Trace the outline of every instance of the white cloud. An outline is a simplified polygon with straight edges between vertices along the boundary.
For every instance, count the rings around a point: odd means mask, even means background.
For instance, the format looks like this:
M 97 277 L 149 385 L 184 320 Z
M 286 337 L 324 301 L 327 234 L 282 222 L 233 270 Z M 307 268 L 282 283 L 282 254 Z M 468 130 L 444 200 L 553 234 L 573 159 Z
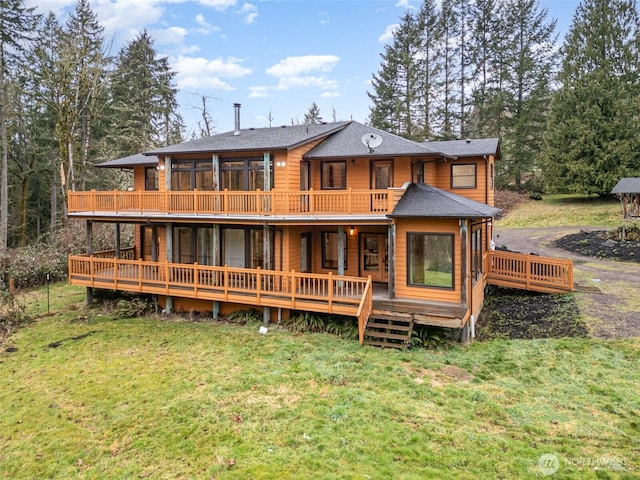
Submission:
M 391 24 L 386 27 L 384 32 L 378 39 L 379 42 L 384 43 L 392 39 L 394 34 L 397 30 L 399 28 L 399 24 Z
M 244 16 L 244 22 L 249 25 L 253 24 L 256 20 L 258 16 L 258 10 L 256 6 L 250 3 L 244 3 L 239 13 Z
M 250 87 L 249 89 L 251 93 L 249 94 L 249 98 L 266 98 L 271 96 L 269 93 L 269 87 L 265 86 L 257 86 L 255 87 Z
M 28 8 L 35 8 L 37 13 L 40 13 L 46 15 L 51 11 L 55 13 L 58 18 L 66 7 L 74 6 L 76 4 L 76 0 L 26 0 L 24 5 Z
M 211 60 L 201 57 L 192 57 L 180 56 L 172 60 L 172 67 L 176 72 L 176 80 L 180 88 L 190 87 L 193 88 L 203 88 L 228 91 L 236 89 L 222 78 L 240 78 L 252 73 L 252 70 L 241 65 L 242 60 L 234 57 L 224 58 L 218 58 Z
M 199 4 L 205 6 L 212 7 L 219 11 L 223 11 L 227 9 L 236 5 L 237 1 L 235 0 L 199 0 Z
M 325 90 L 334 89 L 338 87 L 337 81 L 329 79 L 323 76 L 292 76 L 288 77 L 281 77 L 277 88 L 280 90 L 287 90 L 291 88 L 305 88 L 316 87 Z
M 329 72 L 340 62 L 340 57 L 332 55 L 306 55 L 308 56 L 288 57 L 281 61 L 277 64 L 267 69 L 266 73 L 272 75 L 279 77 L 289 77 L 318 70 L 322 72 Z
M 335 98 L 340 97 L 340 93 L 336 91 L 326 91 L 319 95 L 323 98 Z
M 197 14 L 195 18 L 196 23 L 199 25 L 199 28 L 195 29 L 196 32 L 207 35 L 212 32 L 220 32 L 220 27 L 212 25 L 207 22 L 203 14 Z
M 130 40 L 140 33 L 146 26 L 155 24 L 159 21 L 164 11 L 157 0 L 117 0 L 113 1 L 109 0 L 99 0 L 91 5 L 105 29 L 110 34 L 117 33 L 122 42 Z

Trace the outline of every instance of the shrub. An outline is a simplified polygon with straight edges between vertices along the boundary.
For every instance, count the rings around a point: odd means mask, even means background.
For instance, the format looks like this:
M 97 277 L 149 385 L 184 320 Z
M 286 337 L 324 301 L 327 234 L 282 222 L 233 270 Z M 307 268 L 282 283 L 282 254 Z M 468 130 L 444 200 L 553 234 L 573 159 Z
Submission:
M 18 328 L 27 324 L 32 321 L 31 317 L 26 314 L 25 307 L 17 303 L 14 297 L 7 292 L 0 292 L 0 344 L 4 342 L 9 335 Z
M 326 325 L 326 332 L 332 334 L 349 339 L 353 339 L 358 337 L 358 329 L 357 324 L 353 317 L 338 315 L 330 315 Z
M 321 332 L 325 330 L 325 321 L 322 316 L 311 312 L 304 311 L 302 312 L 298 312 L 293 315 L 289 319 L 285 320 L 284 325 L 291 330 L 299 332 Z
M 233 312 L 227 316 L 227 320 L 231 323 L 242 325 L 251 324 L 261 323 L 263 320 L 263 314 L 259 311 L 255 309 L 251 309 L 249 310 L 238 310 Z

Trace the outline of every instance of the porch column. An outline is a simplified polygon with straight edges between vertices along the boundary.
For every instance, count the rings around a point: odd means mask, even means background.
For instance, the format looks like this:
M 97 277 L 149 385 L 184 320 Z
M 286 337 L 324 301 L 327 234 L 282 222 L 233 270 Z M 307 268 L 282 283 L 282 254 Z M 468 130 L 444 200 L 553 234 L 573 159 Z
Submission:
M 266 270 L 271 270 L 273 262 L 272 256 L 272 252 L 271 231 L 268 225 L 265 223 L 263 227 L 263 268 Z M 264 326 L 268 326 L 270 322 L 271 316 L 270 314 L 271 312 L 269 307 L 263 307 L 263 322 Z
M 213 183 L 212 187 L 213 191 L 220 191 L 220 184 L 219 163 L 219 159 L 218 155 L 212 155 L 212 172 Z
M 396 225 L 394 220 L 388 225 L 388 248 L 387 255 L 388 277 L 388 296 L 391 300 L 395 298 L 395 284 L 396 262 Z
M 115 258 L 120 260 L 121 256 L 121 236 L 120 223 L 116 221 L 115 226 Z
M 166 223 L 165 231 L 166 243 L 166 253 L 167 263 L 173 263 L 173 238 L 172 223 Z M 172 313 L 172 296 L 167 295 L 166 299 L 165 310 L 167 314 Z M 171 281 L 168 278 L 167 281 Z
M 213 224 L 212 243 L 212 260 L 213 266 L 221 266 L 221 228 L 219 224 Z M 219 317 L 220 313 L 220 301 L 212 301 L 212 316 L 215 320 Z
M 86 224 L 86 253 L 88 257 L 93 256 L 92 234 L 92 230 L 93 222 L 87 219 Z M 93 299 L 93 287 L 86 287 L 86 305 L 91 306 Z
M 342 226 L 338 226 L 338 275 L 344 276 L 345 270 L 344 271 L 345 263 L 345 257 L 344 253 L 345 245 L 345 233 L 344 226 L 340 225 Z
M 269 152 L 264 152 L 263 157 L 263 166 L 264 182 L 264 186 L 263 191 L 268 192 L 266 191 L 271 191 L 272 187 L 271 182 L 271 156 Z
M 172 190 L 171 189 L 171 172 L 172 168 L 171 161 L 171 157 L 169 156 L 165 156 L 165 189 L 168 191 Z

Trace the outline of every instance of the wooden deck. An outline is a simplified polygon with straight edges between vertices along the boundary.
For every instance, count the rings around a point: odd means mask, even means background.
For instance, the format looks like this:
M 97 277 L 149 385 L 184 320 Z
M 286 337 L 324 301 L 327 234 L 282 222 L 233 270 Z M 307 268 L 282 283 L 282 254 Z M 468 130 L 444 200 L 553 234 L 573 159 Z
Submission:
M 404 192 L 404 189 L 370 190 L 356 190 L 349 189 L 337 191 L 301 191 L 291 192 L 269 191 L 168 191 L 110 191 L 68 192 L 68 210 L 70 214 L 85 213 L 173 214 L 228 215 L 262 215 L 266 216 L 287 215 L 379 214 L 384 215 L 392 211 Z
M 354 316 L 358 318 L 359 330 L 361 339 L 372 308 L 372 278 L 349 277 L 343 276 L 267 270 L 208 266 L 193 264 L 182 264 L 113 258 L 113 252 L 101 252 L 92 256 L 75 255 L 69 256 L 69 283 L 78 286 L 172 296 L 250 305 Z
M 571 260 L 546 257 L 502 251 L 490 251 L 487 256 L 485 268 L 488 284 L 512 288 L 529 290 L 547 293 L 566 293 L 574 290 L 573 262 Z

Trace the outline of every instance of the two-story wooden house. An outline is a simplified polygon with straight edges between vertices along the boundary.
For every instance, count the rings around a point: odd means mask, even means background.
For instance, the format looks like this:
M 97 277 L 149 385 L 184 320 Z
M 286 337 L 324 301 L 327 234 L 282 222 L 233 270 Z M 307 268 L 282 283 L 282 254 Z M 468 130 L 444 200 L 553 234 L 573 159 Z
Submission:
M 459 328 L 466 339 L 482 307 L 490 267 L 501 269 L 497 277 L 529 285 L 534 279 L 524 259 L 498 261 L 490 248 L 494 215 L 494 166 L 500 155 L 499 140 L 489 139 L 416 143 L 354 121 L 241 130 L 236 110 L 236 130 L 104 163 L 100 167 L 133 169 L 134 185 L 130 191 L 69 192 L 69 216 L 86 220 L 88 236 L 87 254 L 69 257 L 69 282 L 91 288 L 103 288 L 154 294 L 165 311 L 205 311 L 217 315 L 251 307 L 262 309 L 266 323 L 288 317 L 292 311 L 309 311 L 357 316 L 361 341 L 406 343 L 414 323 Z M 118 234 L 114 251 L 93 253 L 91 238 L 92 222 L 104 222 L 135 225 L 135 246 L 121 249 Z M 566 290 L 570 268 L 563 264 L 555 270 L 537 270 L 537 281 L 548 288 Z

